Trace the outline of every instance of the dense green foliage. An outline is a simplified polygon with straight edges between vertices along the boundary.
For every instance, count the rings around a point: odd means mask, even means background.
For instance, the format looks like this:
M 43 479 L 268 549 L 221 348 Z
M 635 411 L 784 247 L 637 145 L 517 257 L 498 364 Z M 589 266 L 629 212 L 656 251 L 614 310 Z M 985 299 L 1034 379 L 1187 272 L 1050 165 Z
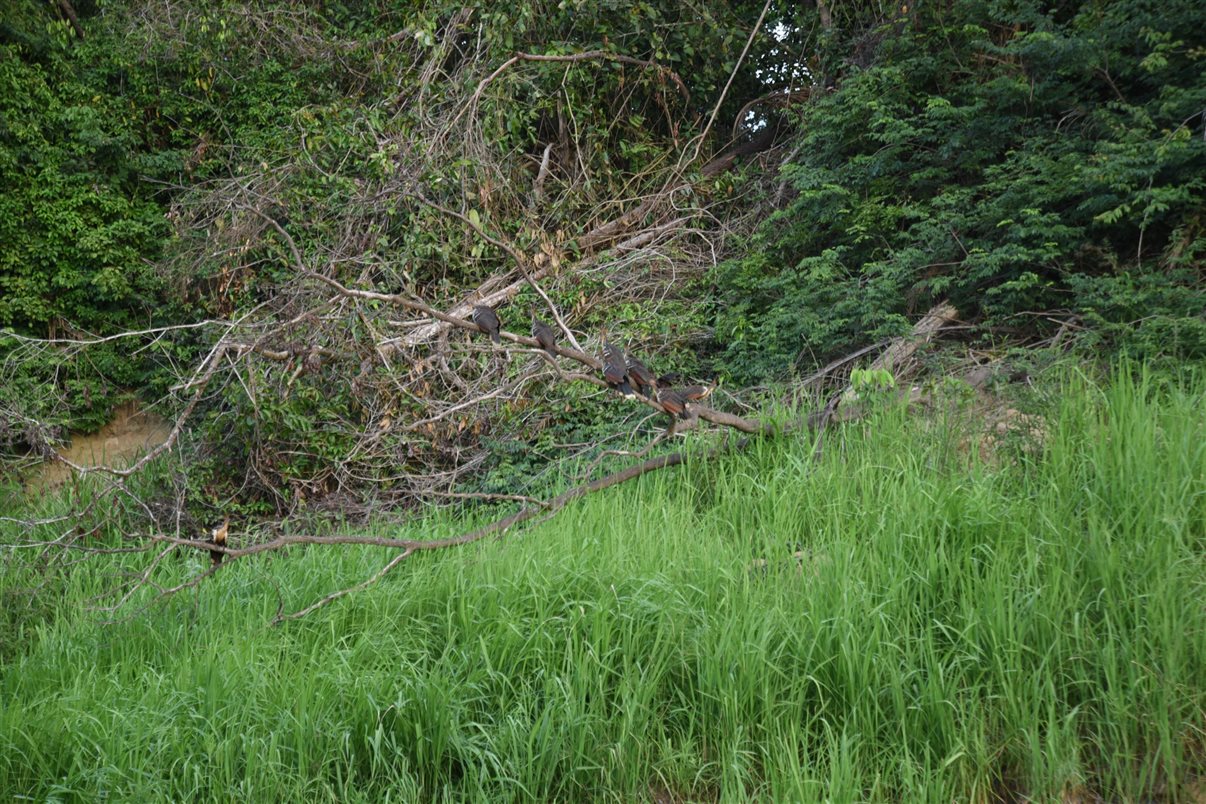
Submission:
M 322 17 L 306 12 L 258 17 L 239 2 L 202 9 L 148 9 L 134 3 L 108 4 L 85 15 L 86 39 L 76 38 L 52 5 L 24 0 L 0 26 L 0 209 L 0 324 L 21 336 L 80 339 L 228 315 L 245 303 L 264 300 L 222 272 L 229 254 L 186 267 L 172 263 L 183 242 L 212 238 L 212 230 L 180 231 L 177 201 L 187 191 L 231 169 L 229 155 L 236 147 L 261 158 L 263 148 L 279 148 L 300 109 L 355 98 L 366 89 L 358 52 L 339 60 L 311 58 L 301 45 L 273 50 L 265 34 L 320 38 L 330 30 Z M 181 361 L 193 358 L 206 336 L 188 333 L 168 340 L 126 340 L 79 351 L 48 351 L 38 360 L 10 368 L 0 395 L 0 410 L 89 430 L 103 423 L 124 392 L 157 398 Z M 0 355 L 15 346 L 10 340 L 0 339 Z M 20 391 L 38 385 L 38 394 Z
M 49 34 L 37 30 L 39 15 L 26 8 L 25 26 L 15 26 L 19 16 L 0 31 L 0 195 L 0 325 L 28 335 L 65 338 L 143 327 L 165 318 L 153 311 L 163 299 L 163 287 L 154 265 L 168 228 L 148 179 L 163 180 L 180 161 L 145 140 L 144 110 L 138 100 L 119 91 L 124 82 L 104 44 L 70 49 L 67 27 L 52 27 Z M 147 379 L 116 347 L 96 348 L 86 363 L 52 356 L 17 376 L 8 376 L 0 395 L 6 415 L 12 411 L 95 426 L 105 422 L 118 389 L 138 386 Z M 55 394 L 30 392 L 29 384 L 60 388 L 70 408 L 55 411 Z M 102 68 L 78 70 L 76 65 L 94 61 Z M 10 345 L 0 338 L 0 355 Z
M 548 392 L 537 416 L 524 404 L 478 408 L 417 445 L 395 432 L 382 435 L 384 460 L 352 466 L 346 460 L 382 411 L 403 422 L 427 417 L 430 397 L 390 388 L 399 366 L 374 365 L 372 342 L 393 334 L 388 306 L 329 314 L 321 289 L 306 288 L 290 247 L 258 215 L 267 215 L 293 237 L 302 261 L 355 286 L 413 294 L 445 309 L 485 280 L 514 270 L 514 258 L 459 220 L 414 200 L 415 189 L 531 255 L 576 265 L 584 234 L 686 176 L 672 203 L 705 242 L 685 236 L 630 266 L 557 272 L 546 288 L 574 328 L 591 336 L 607 326 L 662 367 L 760 382 L 900 330 L 932 301 L 947 297 L 994 339 L 1045 337 L 1064 321 L 1088 343 L 1185 356 L 1206 355 L 1202 204 L 1206 157 L 1201 4 L 1191 0 L 1100 3 L 946 2 L 904 6 L 831 2 L 828 23 L 808 4 L 772 3 L 744 61 L 735 68 L 763 3 L 566 2 L 381 4 L 81 3 L 82 40 L 52 4 L 20 0 L 0 24 L 0 323 L 20 336 L 75 338 L 211 319 L 216 324 L 77 349 L 27 349 L 0 332 L 0 452 L 102 423 L 122 396 L 163 397 L 212 345 L 224 322 L 250 315 L 277 352 L 327 351 L 313 372 L 261 361 L 205 399 L 191 430 L 204 461 L 191 480 L 200 497 L 245 496 L 266 512 L 345 489 L 329 468 L 341 464 L 362 484 L 383 487 L 395 474 L 447 470 L 471 447 L 492 452 L 476 488 L 503 489 L 560 454 L 544 444 L 595 442 L 615 432 L 621 414 L 575 392 Z M 778 130 L 782 148 L 740 182 L 691 172 L 728 143 L 741 109 Z M 534 294 L 525 291 L 501 310 L 505 325 L 523 331 Z M 507 63 L 517 51 L 549 56 L 612 53 L 615 58 Z M 765 98 L 806 84 L 811 99 L 778 106 Z M 511 440 L 519 431 L 539 447 L 520 452 Z M 729 256 L 702 284 L 699 268 Z M 314 318 L 296 322 L 301 305 L 313 307 Z M 781 175 L 763 175 L 786 154 Z M 431 393 L 464 394 L 454 383 Z
M 719 270 L 719 337 L 729 370 L 740 377 L 776 375 L 793 362 L 833 355 L 881 335 L 895 334 L 936 299 L 950 298 L 969 320 L 979 319 L 1005 336 L 1053 330 L 1044 317 L 1075 321 L 1111 344 L 1150 353 L 1206 356 L 1203 201 L 1206 184 L 1206 47 L 1206 6 L 1194 0 L 1054 4 L 1030 1 L 919 3 L 911 17 L 868 31 L 859 43 L 843 38 L 833 46 L 866 56 L 862 66 L 849 65 L 832 92 L 799 109 L 795 158 L 782 171 L 791 197 L 740 255 Z
M 196 287 L 206 288 L 206 276 L 191 277 L 188 283 L 172 282 L 160 261 L 174 236 L 168 212 L 175 194 L 213 169 L 211 132 L 221 130 L 232 139 L 251 139 L 251 133 L 314 98 L 324 85 L 305 69 L 291 73 L 279 65 L 263 64 L 241 92 L 220 93 L 214 85 L 215 65 L 226 58 L 219 45 L 232 37 L 218 16 L 194 15 L 178 34 L 192 35 L 193 47 L 183 49 L 134 26 L 134 20 L 114 11 L 86 19 L 90 36 L 79 41 L 46 3 L 23 2 L 0 28 L 0 186 L 0 326 L 29 337 L 80 339 L 191 321 L 198 312 Z M 172 361 L 191 356 L 190 338 L 148 349 L 149 339 L 97 345 L 86 352 L 52 350 L 7 372 L 0 405 L 5 414 L 35 417 L 42 423 L 92 429 L 104 422 L 125 393 L 156 396 L 168 381 Z M 15 346 L 11 340 L 0 339 L 0 354 Z
M 111 568 L 86 563 L 50 576 L 63 597 L 53 613 L 12 606 L 0 675 L 0 792 L 7 797 L 155 800 L 575 800 L 598 799 L 967 801 L 999 798 L 1149 800 L 1182 796 L 1201 769 L 1206 686 L 1206 611 L 1202 606 L 1206 536 L 1206 384 L 1200 374 L 1178 383 L 1122 374 L 1107 388 L 1072 377 L 1059 388 L 1039 429 L 1011 434 L 982 462 L 967 438 L 982 430 L 959 410 L 925 423 L 892 409 L 850 428 L 815 463 L 810 440 L 766 442 L 715 465 L 691 465 L 582 501 L 553 522 L 500 541 L 410 559 L 378 586 L 278 629 L 266 626 L 278 607 L 299 608 L 339 585 L 357 582 L 387 559 L 377 551 L 311 548 L 277 561 L 239 561 L 211 581 L 127 621 L 102 626 L 84 604 L 107 585 Z M 6 573 L 3 599 L 19 603 L 25 578 Z M 432 538 L 464 524 L 433 520 L 413 533 Z M 171 558 L 181 580 L 208 558 Z M 126 556 L 125 569 L 141 569 L 150 556 Z
M 55 334 L 55 322 L 73 321 L 97 329 L 109 329 L 135 321 L 134 309 L 147 309 L 158 295 L 152 263 L 165 229 L 162 211 L 139 187 L 139 175 L 147 168 L 138 162 L 142 110 L 81 81 L 61 82 L 71 67 L 52 57 L 44 64 L 24 62 L 9 47 L 0 52 L 0 114 L 6 122 L 0 154 L 0 179 L 7 191 L 0 198 L 0 239 L 7 245 L 0 257 L 0 324 Z

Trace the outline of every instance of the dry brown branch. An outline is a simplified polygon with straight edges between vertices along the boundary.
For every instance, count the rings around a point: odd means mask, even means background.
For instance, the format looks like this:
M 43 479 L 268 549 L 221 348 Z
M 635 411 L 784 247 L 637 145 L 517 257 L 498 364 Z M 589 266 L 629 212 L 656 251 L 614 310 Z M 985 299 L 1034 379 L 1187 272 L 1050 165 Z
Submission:
M 290 619 L 300 618 L 340 598 L 373 585 L 416 551 L 437 549 L 474 542 L 493 534 L 500 534 L 543 513 L 555 513 L 571 502 L 587 494 L 605 489 L 636 478 L 653 471 L 679 465 L 686 460 L 687 454 L 682 451 L 652 458 L 601 478 L 577 486 L 541 505 L 531 505 L 458 537 L 429 541 L 388 540 L 365 537 L 351 542 L 345 537 L 328 537 L 306 536 L 281 537 L 264 545 L 266 549 L 277 549 L 289 544 L 319 544 L 352 543 L 401 548 L 403 552 L 391 559 L 382 569 L 361 583 L 329 594 L 303 609 L 287 614 L 278 613 L 273 620 L 274 624 Z M 701 457 L 708 460 L 720 454 L 726 447 L 722 446 L 710 450 Z M 223 550 L 229 555 L 241 555 L 240 551 Z
M 373 585 L 413 553 L 414 549 L 406 549 L 392 559 L 371 577 L 356 585 L 338 590 L 325 596 L 305 608 L 285 614 L 280 608 L 271 623 L 275 625 L 288 620 L 298 619 L 307 615 L 318 609 L 323 607 L 340 598 L 367 588 Z
M 339 599 L 373 585 L 415 552 L 443 549 L 473 543 L 491 535 L 506 533 L 516 526 L 550 517 L 575 500 L 658 470 L 677 466 L 686 460 L 689 453 L 682 451 L 652 457 L 599 478 L 582 483 L 546 501 L 522 495 L 494 495 L 463 493 L 443 489 L 429 493 L 456 499 L 494 499 L 523 503 L 520 509 L 471 531 L 440 539 L 422 540 L 372 536 L 350 533 L 328 535 L 283 533 L 262 542 L 233 546 L 230 542 L 215 545 L 210 539 L 183 538 L 179 533 L 153 532 L 138 547 L 142 550 L 156 544 L 158 552 L 148 566 L 121 585 L 116 601 L 102 609 L 113 613 L 128 605 L 142 587 L 154 588 L 156 595 L 137 610 L 142 611 L 155 602 L 185 589 L 192 588 L 231 562 L 215 563 L 188 579 L 169 587 L 161 587 L 153 581 L 156 571 L 173 551 L 183 548 L 205 551 L 209 556 L 217 552 L 232 560 L 302 545 L 358 545 L 380 547 L 401 551 L 368 579 L 324 596 L 304 608 L 288 613 L 278 612 L 274 622 L 303 617 Z M 689 421 L 676 421 L 672 430 L 658 435 L 655 444 L 668 434 L 691 428 L 701 420 L 725 425 L 748 434 L 693 453 L 696 460 L 711 460 L 724 452 L 745 447 L 753 436 L 783 434 L 807 427 L 823 431 L 834 421 L 846 389 L 841 389 L 816 413 L 779 426 L 772 423 L 757 423 L 693 404 Z M 958 314 L 946 303 L 938 305 L 919 321 L 910 335 L 891 341 L 883 354 L 898 356 L 910 354 Z M 581 375 L 578 379 L 601 382 L 595 375 Z M 861 412 L 855 408 L 843 420 L 855 419 Z M 446 488 L 456 475 L 443 478 Z M 346 289 L 353 297 L 362 292 Z M 522 338 L 507 333 L 514 341 Z M 817 455 L 823 443 L 818 439 Z M 652 444 L 639 453 L 642 457 Z
M 86 37 L 73 4 L 68 0 L 57 0 L 57 4 L 62 14 L 68 21 L 77 37 L 82 40 Z
M 397 294 L 386 294 L 347 288 L 336 280 L 311 270 L 307 267 L 294 239 L 278 222 L 258 210 L 250 210 L 268 223 L 284 238 L 300 274 L 315 278 L 329 285 L 345 297 L 387 302 L 421 313 L 443 322 L 475 333 L 479 331 L 477 325 L 469 318 L 449 315 L 422 302 Z M 731 414 L 693 405 L 693 410 L 702 418 L 712 423 L 751 433 L 760 432 L 761 425 Z M 468 217 L 430 202 L 415 194 L 422 202 L 464 221 L 490 242 L 508 251 L 519 264 L 524 258 L 514 247 L 490 236 Z M 597 371 L 603 366 L 598 359 L 580 349 L 571 349 L 558 345 L 555 350 L 558 355 L 569 358 Z M 537 348 L 541 345 L 532 337 L 522 336 L 502 330 L 499 334 L 502 339 Z M 564 331 L 569 332 L 551 300 L 540 290 Z M 575 375 L 575 379 L 584 380 L 606 388 L 606 383 L 598 377 Z M 648 406 L 661 411 L 657 401 L 638 396 Z M 530 278 L 525 278 L 527 282 L 534 284 Z M 428 419 L 424 424 L 437 419 Z
M 680 232 L 691 219 L 681 216 L 646 227 L 634 233 L 630 231 L 632 227 L 652 205 L 595 228 L 579 239 L 579 245 L 590 254 L 583 261 L 563 268 L 566 274 L 582 273 L 594 265 L 603 262 L 609 253 L 619 256 L 655 246 L 659 242 Z M 551 266 L 534 270 L 530 275 L 506 284 L 509 276 L 501 275 L 492 277 L 447 311 L 449 316 L 457 318 L 468 318 L 475 304 L 485 304 L 496 308 L 506 303 L 525 287 L 546 279 L 552 272 Z M 430 342 L 447 330 L 447 320 L 438 320 L 418 326 L 396 340 L 398 345 L 408 348 L 414 348 Z M 610 252 L 599 252 L 598 247 L 622 237 L 626 238 L 611 247 Z
M 871 364 L 871 369 L 884 369 L 899 374 L 919 347 L 930 341 L 938 331 L 957 319 L 958 313 L 951 303 L 943 302 L 931 309 L 913 328 L 909 336 L 896 339 Z
M 746 115 L 755 107 L 763 105 L 770 105 L 780 108 L 784 108 L 794 104 L 811 99 L 813 90 L 810 86 L 799 90 L 779 91 L 766 94 L 753 99 L 744 104 L 734 118 L 730 136 L 735 139 L 739 134 L 739 128 L 744 123 Z
M 589 51 L 574 54 L 558 55 L 549 55 L 517 53 L 506 61 L 480 82 L 466 108 L 475 108 L 485 88 L 512 66 L 520 61 L 569 63 L 593 60 L 608 60 L 652 69 L 669 78 L 677 87 L 685 103 L 690 102 L 690 93 L 681 78 L 672 70 L 657 63 L 606 51 Z
M 563 333 L 579 352 L 583 350 L 570 328 L 566 324 L 556 306 L 526 266 L 527 258 L 519 249 L 510 244 L 487 233 L 480 224 L 468 216 L 454 210 L 448 209 L 428 199 L 417 191 L 414 196 L 422 203 L 445 214 L 456 218 L 472 228 L 482 238 L 505 251 L 512 257 L 516 268 L 521 274 L 528 285 L 544 300 L 550 313 Z
M 699 418 L 711 423 L 752 434 L 765 432 L 765 425 L 739 416 L 692 403 L 691 410 Z
M 330 285 L 340 293 L 348 297 L 387 302 L 425 313 L 446 323 L 475 333 L 479 332 L 477 325 L 470 319 L 451 316 L 420 302 L 395 294 L 384 294 L 347 288 L 335 280 L 306 270 L 306 273 Z M 759 432 L 761 425 L 741 417 L 693 404 L 692 407 L 700 417 L 712 423 L 751 433 Z M 602 365 L 599 359 L 588 353 L 559 345 L 555 347 L 556 354 L 576 361 L 596 371 L 600 370 Z M 501 339 L 537 349 L 541 346 L 533 337 L 518 335 L 501 329 L 499 335 Z M 569 379 L 590 383 L 603 388 L 609 387 L 603 379 L 592 375 L 566 374 Z M 660 411 L 662 407 L 654 400 L 648 399 L 638 394 L 637 399 L 653 409 Z
M 469 318 L 475 305 L 482 304 L 497 308 L 512 298 L 530 282 L 527 277 L 500 287 L 510 277 L 506 276 L 495 276 L 483 283 L 460 302 L 450 308 L 446 318 L 433 316 L 436 320 L 416 327 L 394 341 L 400 346 L 406 348 L 416 348 L 432 341 L 445 332 L 452 319 L 464 320 Z M 551 270 L 541 269 L 532 273 L 531 278 L 538 281 L 544 279 Z
M 671 237 L 685 232 L 685 226 L 692 218 L 681 215 L 669 220 L 645 227 L 634 233 L 630 231 L 635 222 L 643 216 L 644 211 L 637 210 L 610 223 L 598 226 L 579 239 L 579 244 L 589 253 L 582 261 L 562 267 L 566 275 L 581 274 L 597 265 L 607 265 L 606 260 L 611 255 L 619 257 L 648 250 Z M 496 308 L 506 303 L 525 287 L 544 280 L 553 272 L 553 266 L 549 265 L 538 269 L 519 279 L 508 283 L 509 275 L 495 275 L 480 285 L 447 311 L 448 315 L 455 318 L 468 318 L 474 305 L 485 304 Z M 438 320 L 416 326 L 404 335 L 390 342 L 404 348 L 415 348 L 431 342 L 447 331 L 448 321 Z M 600 251 L 598 246 L 624 237 L 607 251 Z
M 583 252 L 590 253 L 610 245 L 620 238 L 627 237 L 631 243 L 653 232 L 663 235 L 691 219 L 680 216 L 668 221 L 665 216 L 677 212 L 669 205 L 674 196 L 693 187 L 693 182 L 681 179 L 681 174 L 693 159 L 676 171 L 675 177 L 665 183 L 661 189 L 645 197 L 633 208 L 617 217 L 595 226 L 577 237 L 577 244 Z M 775 132 L 768 130 L 754 143 L 741 144 L 733 149 L 716 156 L 700 168 L 700 174 L 706 178 L 712 178 L 732 168 L 738 157 L 770 147 Z M 647 219 L 652 219 L 638 230 L 636 226 Z M 621 249 L 626 244 L 619 244 L 616 248 Z
M 724 87 L 718 97 L 703 131 L 696 139 L 693 152 L 686 164 L 692 164 L 698 159 L 700 151 L 710 132 L 720 108 L 754 40 L 762 25 L 771 4 L 771 0 L 766 0 L 758 18 L 749 35 L 741 53 L 736 61 Z
M 597 224 L 575 238 L 579 249 L 588 256 L 627 237 L 628 243 L 617 246 L 618 253 L 670 233 L 691 219 L 675 214 L 669 222 L 665 215 L 675 194 L 691 186 L 680 178 L 686 167 L 694 163 L 736 74 L 763 22 L 769 6 L 769 0 L 750 34 L 739 60 L 714 106 L 704 131 L 694 141 L 694 150 L 685 161 L 686 151 L 680 152 L 678 164 L 661 184 L 661 189 L 637 201 L 632 209 L 611 220 Z M 522 60 L 573 62 L 601 58 L 617 59 L 647 67 L 658 67 L 652 63 L 629 59 L 601 51 L 576 54 L 547 56 L 520 53 L 505 62 L 482 80 L 453 123 L 465 112 L 474 110 L 484 89 L 508 68 Z M 474 304 L 481 303 L 496 307 L 510 299 L 525 283 L 516 281 L 498 290 L 506 278 L 494 277 L 490 280 L 492 287 L 483 287 L 448 311 L 457 317 L 466 317 Z M 411 347 L 428 342 L 443 330 L 442 324 L 434 323 L 407 333 L 400 344 Z M 714 160 L 705 167 L 704 176 L 712 176 L 730 167 L 738 154 L 732 153 Z M 525 258 L 512 247 L 491 237 L 490 242 L 507 249 L 521 272 L 526 272 Z M 547 302 L 547 297 L 535 282 L 546 277 L 542 271 L 525 279 Z M 469 223 L 484 237 L 484 232 L 466 216 L 443 209 Z M 558 324 L 574 344 L 573 334 L 562 320 Z M 582 266 L 569 266 L 570 272 Z
M 864 347 L 852 353 L 836 359 L 797 383 L 798 388 L 805 389 L 818 382 L 826 379 L 838 369 L 862 357 L 883 347 L 892 341 L 884 340 Z
M 472 500 L 519 502 L 543 507 L 547 507 L 548 502 L 526 495 L 491 493 L 476 493 L 433 490 L 425 491 L 426 496 L 433 496 L 451 499 Z

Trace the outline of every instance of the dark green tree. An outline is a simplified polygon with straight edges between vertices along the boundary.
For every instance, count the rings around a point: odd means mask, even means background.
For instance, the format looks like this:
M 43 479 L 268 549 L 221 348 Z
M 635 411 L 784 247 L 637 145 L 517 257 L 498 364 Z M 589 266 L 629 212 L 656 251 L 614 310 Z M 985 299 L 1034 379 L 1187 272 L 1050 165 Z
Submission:
M 799 109 L 796 156 L 782 171 L 791 199 L 774 213 L 743 256 L 723 265 L 718 275 L 718 331 L 728 369 L 739 377 L 773 377 L 798 360 L 829 357 L 880 336 L 898 333 L 910 317 L 942 297 L 951 299 L 968 318 L 1009 336 L 1043 335 L 1053 319 L 1078 322 L 1115 345 L 1150 352 L 1206 355 L 1202 266 L 1202 201 L 1206 178 L 1206 82 L 1202 81 L 1206 8 L 1190 0 L 1168 3 L 921 3 L 906 15 L 839 36 L 848 55 L 837 70 L 835 91 Z

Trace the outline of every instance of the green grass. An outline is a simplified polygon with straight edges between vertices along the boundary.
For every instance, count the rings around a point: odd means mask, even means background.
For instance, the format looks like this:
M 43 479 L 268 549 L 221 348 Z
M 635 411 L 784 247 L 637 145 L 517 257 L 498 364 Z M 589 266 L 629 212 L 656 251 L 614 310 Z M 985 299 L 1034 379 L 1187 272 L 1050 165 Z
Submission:
M 1206 381 L 1200 373 L 1172 383 L 1135 371 L 1100 387 L 1072 375 L 1046 417 L 1041 450 L 1020 437 L 1003 438 L 992 462 L 969 461 L 963 415 L 921 419 L 893 410 L 833 433 L 818 464 L 806 439 L 759 443 L 743 455 L 657 474 L 585 500 L 539 527 L 503 539 L 411 559 L 376 587 L 280 628 L 267 626 L 279 604 L 292 609 L 368 575 L 389 557 L 373 549 L 313 549 L 233 564 L 195 594 L 182 594 L 127 623 L 105 626 L 84 609 L 88 598 L 111 583 L 112 564 L 87 563 L 62 578 L 55 610 L 26 618 L 24 642 L 0 672 L 0 798 L 253 801 L 582 800 L 971 801 L 1023 794 L 1043 802 L 1089 791 L 1115 800 L 1176 799 L 1204 772 L 1206 687 L 1206 421 Z M 170 572 L 182 579 L 206 558 L 177 559 Z M 433 537 L 458 529 L 446 520 L 413 530 Z M 12 569 L 3 582 L 9 593 L 29 579 Z

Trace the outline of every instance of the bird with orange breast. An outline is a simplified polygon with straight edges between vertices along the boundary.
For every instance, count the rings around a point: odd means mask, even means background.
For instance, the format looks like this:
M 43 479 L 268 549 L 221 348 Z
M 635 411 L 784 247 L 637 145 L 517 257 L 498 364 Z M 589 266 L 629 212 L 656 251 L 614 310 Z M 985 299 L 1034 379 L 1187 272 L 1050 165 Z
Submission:
M 669 415 L 684 419 L 690 418 L 690 403 L 704 399 L 713 391 L 715 386 L 694 385 L 676 388 L 671 386 L 676 382 L 681 381 L 681 376 L 676 373 L 668 373 L 657 378 L 658 394 L 658 402 Z
M 210 543 L 222 547 L 226 547 L 228 533 L 229 517 L 226 517 L 221 525 L 212 529 L 211 534 Z M 211 550 L 209 554 L 214 565 L 221 564 L 224 558 L 225 553 L 217 550 Z

